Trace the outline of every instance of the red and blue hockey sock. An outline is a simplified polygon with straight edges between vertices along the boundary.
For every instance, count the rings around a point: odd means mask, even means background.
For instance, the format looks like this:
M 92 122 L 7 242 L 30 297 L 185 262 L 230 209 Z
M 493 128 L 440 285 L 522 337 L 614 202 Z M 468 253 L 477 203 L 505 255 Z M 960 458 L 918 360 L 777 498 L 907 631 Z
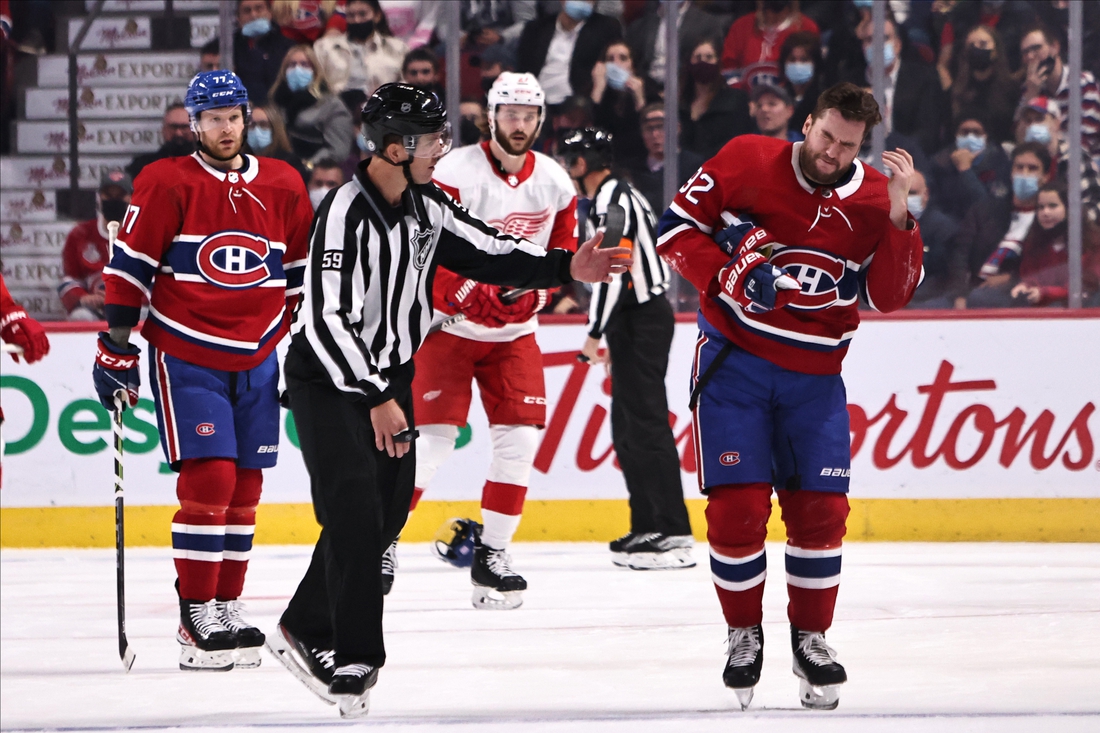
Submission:
M 768 520 L 771 512 L 771 485 L 763 483 L 723 485 L 709 489 L 706 512 L 708 541 L 710 546 L 710 562 L 712 577 L 727 625 L 731 627 L 752 627 L 762 622 L 762 599 L 766 575 L 766 556 L 764 551 Z
M 220 458 L 182 460 L 177 483 L 177 494 L 181 507 L 175 514 L 172 524 L 172 542 L 181 598 L 196 601 L 208 601 L 216 596 L 225 546 L 226 511 L 233 495 L 236 477 L 235 465 L 232 460 Z
M 256 511 L 262 488 L 262 471 L 258 469 L 246 469 L 237 467 L 236 472 L 236 481 L 234 493 L 226 514 L 226 525 L 225 546 L 217 588 L 216 598 L 222 601 L 238 599 L 242 591 L 254 535 Z
M 849 508 L 846 494 L 803 490 L 794 492 L 781 490 L 777 491 L 788 538 L 785 559 L 789 603 L 788 616 L 791 623 L 800 630 L 825 632 L 831 625 L 840 581 L 842 544 Z

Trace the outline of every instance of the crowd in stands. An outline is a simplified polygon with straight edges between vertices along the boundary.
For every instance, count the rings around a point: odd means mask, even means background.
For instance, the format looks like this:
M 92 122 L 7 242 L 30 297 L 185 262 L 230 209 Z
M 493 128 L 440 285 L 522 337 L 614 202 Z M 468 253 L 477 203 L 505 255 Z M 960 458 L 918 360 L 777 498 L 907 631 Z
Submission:
M 913 306 L 948 308 L 1065 305 L 1066 266 L 1066 186 L 1080 186 L 1084 203 L 1084 291 L 1087 305 L 1100 305 L 1100 87 L 1100 3 L 1085 3 L 1084 72 L 1071 80 L 1067 59 L 1068 0 L 892 0 L 887 3 L 883 113 L 887 149 L 908 149 L 921 175 L 909 202 L 925 231 L 927 275 Z M 679 40 L 679 149 L 674 153 L 681 181 L 734 136 L 757 133 L 796 142 L 820 92 L 843 80 L 869 87 L 873 47 L 872 0 L 687 0 L 676 5 L 648 0 L 461 0 L 460 101 L 453 121 L 462 145 L 487 140 L 485 94 L 498 74 L 507 70 L 535 73 L 546 93 L 549 113 L 537 148 L 551 155 L 562 131 L 594 124 L 613 133 L 616 166 L 633 180 L 658 213 L 663 210 L 664 96 L 667 76 L 666 23 L 676 22 Z M 247 142 L 254 152 L 287 160 L 312 187 L 347 179 L 366 152 L 357 128 L 360 105 L 380 84 L 402 80 L 445 96 L 445 12 L 436 0 L 239 0 L 232 58 L 255 107 Z M 128 171 L 133 177 L 148 160 L 175 154 L 186 144 L 186 113 L 176 106 L 164 115 L 164 148 L 136 159 Z M 1075 84 L 1082 90 L 1083 114 L 1080 140 L 1068 140 L 1069 89 Z M 202 49 L 202 69 L 220 67 L 216 40 Z M 1069 171 L 1069 150 L 1078 143 L 1083 151 L 1081 170 Z M 860 158 L 872 164 L 870 136 Z M 325 171 L 324 184 L 316 181 L 318 167 Z

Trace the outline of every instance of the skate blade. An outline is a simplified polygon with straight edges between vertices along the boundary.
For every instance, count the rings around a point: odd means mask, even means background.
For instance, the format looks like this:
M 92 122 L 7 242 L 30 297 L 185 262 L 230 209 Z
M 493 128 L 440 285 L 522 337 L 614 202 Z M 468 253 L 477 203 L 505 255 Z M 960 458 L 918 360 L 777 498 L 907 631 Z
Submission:
M 180 645 L 179 668 L 184 671 L 196 671 L 225 672 L 233 670 L 235 665 L 233 650 L 209 651 L 203 651 L 194 646 L 186 645 Z
M 280 634 L 277 630 L 274 635 L 269 635 L 265 643 L 267 650 L 297 679 L 326 704 L 333 705 L 337 704 L 337 699 L 328 693 L 328 686 L 316 678 L 298 662 L 293 652 L 288 646 L 284 646 L 280 638 Z
M 664 552 L 654 553 L 631 553 L 625 554 L 626 566 L 634 570 L 660 570 L 683 569 L 695 567 L 696 563 L 692 557 L 689 550 L 684 547 Z
M 802 706 L 809 709 L 822 710 L 832 710 L 837 708 L 839 701 L 839 685 L 832 685 L 818 686 L 812 685 L 806 680 L 800 677 L 800 686 L 799 695 Z
M 476 609 L 485 610 L 511 610 L 519 608 L 523 604 L 522 595 L 523 591 L 513 591 L 501 592 L 491 588 L 475 585 L 472 596 L 472 604 Z
M 245 647 L 236 649 L 235 656 L 235 668 L 240 669 L 252 669 L 260 667 L 262 662 L 262 657 L 260 651 L 260 647 Z
M 754 695 L 754 688 L 750 687 L 748 688 L 735 688 L 734 691 L 741 706 L 742 711 L 746 710 L 750 705 Z
M 345 695 L 337 696 L 339 713 L 341 718 L 356 718 L 368 715 L 370 704 L 370 688 L 360 695 L 355 696 L 349 695 Z

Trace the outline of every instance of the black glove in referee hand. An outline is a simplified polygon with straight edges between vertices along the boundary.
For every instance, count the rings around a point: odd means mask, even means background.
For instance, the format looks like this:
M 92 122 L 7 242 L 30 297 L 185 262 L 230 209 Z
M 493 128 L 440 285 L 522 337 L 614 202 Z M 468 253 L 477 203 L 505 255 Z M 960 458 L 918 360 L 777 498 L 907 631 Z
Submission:
M 570 263 L 570 274 L 574 280 L 593 283 L 600 282 L 610 282 L 612 276 L 628 271 L 633 263 L 630 249 L 623 247 L 614 247 L 600 248 L 604 233 L 597 232 L 593 237 L 579 246 Z

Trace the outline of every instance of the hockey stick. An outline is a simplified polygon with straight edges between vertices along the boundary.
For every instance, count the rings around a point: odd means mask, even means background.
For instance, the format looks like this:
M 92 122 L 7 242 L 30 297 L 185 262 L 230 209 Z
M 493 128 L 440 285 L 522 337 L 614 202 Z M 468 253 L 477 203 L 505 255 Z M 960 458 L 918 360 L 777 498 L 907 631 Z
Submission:
M 6 343 L 2 343 L 0 346 L 0 351 L 16 355 L 21 355 L 24 353 L 22 347 L 16 344 Z
M 459 313 L 451 316 L 444 320 L 430 327 L 427 336 L 448 328 L 467 320 L 466 314 Z M 528 293 L 532 292 L 533 288 L 522 288 L 508 291 L 499 296 L 502 301 L 507 304 L 512 304 L 522 296 Z

